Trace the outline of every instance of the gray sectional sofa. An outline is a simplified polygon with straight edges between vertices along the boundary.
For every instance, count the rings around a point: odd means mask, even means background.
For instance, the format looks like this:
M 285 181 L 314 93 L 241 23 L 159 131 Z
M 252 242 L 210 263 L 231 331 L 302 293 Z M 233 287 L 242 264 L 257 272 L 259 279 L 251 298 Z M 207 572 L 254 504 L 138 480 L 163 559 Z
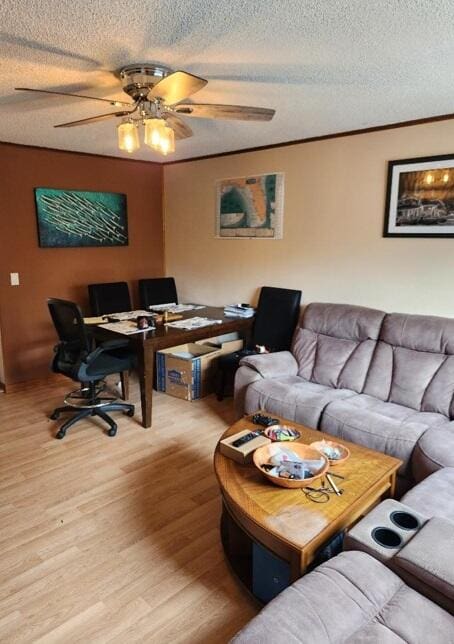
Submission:
M 400 458 L 403 462 L 400 472 L 400 492 L 411 487 L 399 502 L 384 501 L 350 531 L 344 542 L 345 551 L 295 582 L 262 610 L 232 641 L 236 644 L 256 643 L 269 644 L 419 643 L 454 644 L 454 320 L 429 316 L 390 314 L 361 307 L 331 304 L 312 304 L 307 307 L 290 352 L 250 356 L 243 359 L 235 380 L 235 401 L 238 415 L 261 409 Z M 394 507 L 413 512 L 419 526 L 407 534 L 393 553 L 373 544 L 373 524 L 389 522 Z
M 410 587 L 395 573 L 368 554 L 357 551 L 349 551 L 336 556 L 296 582 L 277 597 L 232 640 L 233 644 L 454 644 L 454 617 L 435 603 Z
M 359 306 L 313 303 L 306 306 L 301 325 L 296 331 L 291 351 L 244 357 L 235 378 L 235 403 L 238 415 L 262 409 L 331 434 L 400 458 L 404 462 L 399 473 L 401 491 L 443 467 L 454 465 L 454 320 L 431 316 L 392 314 Z

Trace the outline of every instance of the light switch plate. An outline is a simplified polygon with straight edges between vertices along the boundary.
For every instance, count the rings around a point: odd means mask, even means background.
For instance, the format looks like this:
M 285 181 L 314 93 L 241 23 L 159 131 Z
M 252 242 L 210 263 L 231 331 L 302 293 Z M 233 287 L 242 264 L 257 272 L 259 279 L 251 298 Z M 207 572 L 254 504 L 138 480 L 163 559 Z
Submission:
M 13 286 L 17 286 L 20 284 L 19 277 L 19 273 L 15 272 L 14 273 L 10 273 L 10 284 Z

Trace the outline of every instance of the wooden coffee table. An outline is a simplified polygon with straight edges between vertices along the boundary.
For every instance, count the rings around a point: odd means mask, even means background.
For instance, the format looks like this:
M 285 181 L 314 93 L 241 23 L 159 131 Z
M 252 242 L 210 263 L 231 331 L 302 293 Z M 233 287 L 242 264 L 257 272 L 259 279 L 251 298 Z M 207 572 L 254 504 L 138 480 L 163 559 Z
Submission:
M 401 464 L 400 460 L 373 450 L 345 441 L 281 418 L 281 422 L 296 428 L 302 433 L 299 442 L 308 444 L 324 438 L 347 445 L 351 452 L 350 459 L 330 470 L 345 477 L 345 481 L 335 478 L 336 483 L 345 491 L 341 496 L 331 495 L 327 503 L 314 503 L 299 489 L 286 489 L 271 484 L 253 464 L 242 465 L 222 455 L 217 446 L 214 457 L 214 466 L 220 487 L 223 501 L 223 514 L 221 526 L 224 548 L 235 571 L 250 589 L 254 586 L 254 571 L 253 552 L 259 547 L 277 559 L 277 567 L 286 576 L 286 565 L 288 570 L 287 582 L 291 583 L 304 574 L 324 546 L 339 533 L 350 528 L 384 498 L 394 496 L 396 473 Z M 223 438 L 247 428 L 257 429 L 248 416 L 238 421 L 224 433 Z

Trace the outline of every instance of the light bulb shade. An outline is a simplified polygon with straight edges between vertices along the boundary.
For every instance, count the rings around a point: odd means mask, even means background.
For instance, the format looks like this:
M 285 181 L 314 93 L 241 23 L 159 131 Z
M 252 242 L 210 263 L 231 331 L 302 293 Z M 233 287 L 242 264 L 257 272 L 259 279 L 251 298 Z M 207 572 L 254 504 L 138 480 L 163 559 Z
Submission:
M 151 147 L 156 150 L 160 150 L 161 138 L 161 134 L 165 127 L 165 122 L 163 119 L 153 118 L 143 120 L 145 128 L 144 139 L 145 144 Z
M 131 122 L 124 122 L 117 126 L 118 138 L 118 145 L 119 149 L 127 152 L 131 153 L 135 151 L 140 148 L 140 144 L 137 126 Z
M 166 156 L 167 154 L 175 151 L 175 135 L 173 129 L 167 126 L 165 126 L 161 132 L 161 136 L 160 149 L 161 153 Z

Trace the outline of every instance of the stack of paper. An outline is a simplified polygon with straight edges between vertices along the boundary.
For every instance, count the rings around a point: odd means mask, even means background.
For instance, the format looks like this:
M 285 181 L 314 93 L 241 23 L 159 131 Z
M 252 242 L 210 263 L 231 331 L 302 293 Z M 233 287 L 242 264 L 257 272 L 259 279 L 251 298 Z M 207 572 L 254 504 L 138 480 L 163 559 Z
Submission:
M 255 310 L 252 306 L 248 305 L 240 304 L 231 304 L 233 305 L 228 305 L 224 307 L 224 312 L 227 317 L 234 317 L 249 318 L 254 316 Z
M 172 313 L 181 313 L 189 311 L 201 309 L 205 308 L 205 305 L 188 304 L 184 304 L 168 303 L 169 304 L 152 305 L 148 308 L 153 311 L 162 312 L 166 311 Z
M 123 335 L 129 335 L 137 333 L 146 332 L 154 329 L 149 328 L 145 329 L 138 329 L 136 323 L 128 320 L 123 321 L 115 322 L 98 325 L 102 328 L 119 333 Z
M 213 319 L 201 317 L 195 317 L 172 322 L 165 323 L 167 327 L 187 330 L 191 330 L 208 326 L 216 324 L 221 324 L 222 320 Z
M 143 316 L 147 317 L 151 316 L 150 311 L 140 310 L 133 310 L 133 311 L 115 313 L 111 313 L 102 317 L 104 317 L 115 320 L 122 321 L 135 319 Z

